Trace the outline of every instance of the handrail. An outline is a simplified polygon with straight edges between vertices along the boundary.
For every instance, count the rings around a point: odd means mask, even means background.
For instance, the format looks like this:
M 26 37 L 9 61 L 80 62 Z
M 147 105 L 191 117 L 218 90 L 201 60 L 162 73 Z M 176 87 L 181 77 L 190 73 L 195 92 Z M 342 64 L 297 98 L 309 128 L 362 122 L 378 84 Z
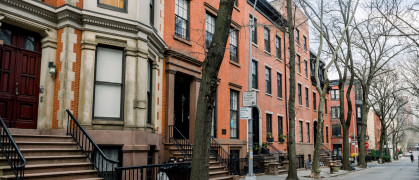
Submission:
M 191 160 L 192 160 L 193 149 L 193 145 L 189 142 L 187 138 L 185 138 L 181 132 L 173 125 L 170 125 L 169 128 L 169 138 L 172 143 L 174 143 L 174 145 L 178 147 L 186 159 Z M 178 137 L 180 138 L 177 138 Z
M 10 133 L 2 118 L 0 116 L 1 127 L 2 131 L 1 132 L 0 146 L 3 154 L 11 168 L 13 172 L 18 180 L 23 180 L 24 178 L 24 170 L 26 165 L 26 161 L 19 148 Z
M 210 153 L 218 159 L 224 166 L 226 168 L 229 170 L 230 158 L 231 158 L 229 154 L 215 139 L 216 138 L 211 137 L 210 146 Z
M 151 165 L 134 166 L 126 167 L 116 167 L 115 169 L 122 179 L 127 180 L 141 180 L 139 179 L 155 180 L 178 179 L 187 180 L 190 178 L 191 162 L 182 162 L 180 163 L 155 164 Z
M 114 160 L 109 159 L 103 152 L 100 148 L 90 136 L 70 111 L 68 108 L 66 111 L 68 114 L 68 118 L 67 135 L 71 135 L 73 139 L 77 142 L 82 151 L 92 163 L 99 172 L 99 176 L 106 180 L 110 180 L 119 179 L 119 178 L 115 170 L 116 167 L 118 167 L 119 162 Z

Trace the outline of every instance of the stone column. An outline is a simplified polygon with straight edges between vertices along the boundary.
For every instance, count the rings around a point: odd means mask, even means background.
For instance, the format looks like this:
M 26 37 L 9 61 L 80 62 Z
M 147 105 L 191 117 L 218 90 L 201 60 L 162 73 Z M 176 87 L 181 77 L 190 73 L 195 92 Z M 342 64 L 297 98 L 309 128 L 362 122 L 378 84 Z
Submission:
M 94 84 L 95 60 L 97 42 L 92 39 L 88 39 L 85 34 L 84 39 L 81 43 L 82 44 L 81 51 L 81 64 L 80 73 L 80 77 L 79 98 L 79 104 L 78 108 L 79 114 L 79 120 L 85 129 L 92 129 L 92 112 L 93 108 Z
M 170 70 L 166 70 L 166 88 L 164 93 L 166 93 L 166 95 L 165 102 L 166 100 L 165 109 L 165 119 L 166 117 L 165 124 L 165 130 L 166 128 L 165 134 L 166 138 L 166 142 L 169 142 L 169 126 L 174 125 L 174 99 L 175 81 L 175 77 L 176 71 Z
M 50 62 L 54 62 L 56 58 L 57 40 L 57 32 L 54 30 L 44 30 L 46 31 L 42 34 L 44 38 L 41 40 L 42 46 L 42 54 L 40 76 L 40 91 L 38 109 L 38 116 L 37 129 L 51 129 L 52 127 L 53 98 L 54 94 L 54 84 L 55 74 L 50 74 L 48 64 Z
M 136 117 L 135 115 L 135 126 L 141 130 L 143 130 L 147 129 L 146 118 L 147 120 L 147 87 L 148 83 L 147 79 L 148 75 L 148 56 L 146 51 L 143 51 L 139 50 L 138 53 L 137 61 L 136 66 L 136 84 L 135 101 L 134 105 Z
M 136 86 L 137 76 L 136 77 L 137 72 L 137 58 L 138 54 L 137 50 L 133 49 L 126 49 L 125 52 L 126 52 L 125 79 L 125 92 L 124 111 L 125 109 L 124 116 L 124 129 L 135 129 L 135 109 L 133 108 L 136 108 L 135 101 L 137 84 Z
M 194 135 L 196 116 L 197 108 L 197 104 L 199 92 L 200 83 L 201 79 L 196 77 L 192 80 L 190 87 L 190 104 L 189 108 L 190 108 L 189 132 L 189 140 L 192 144 L 194 141 Z

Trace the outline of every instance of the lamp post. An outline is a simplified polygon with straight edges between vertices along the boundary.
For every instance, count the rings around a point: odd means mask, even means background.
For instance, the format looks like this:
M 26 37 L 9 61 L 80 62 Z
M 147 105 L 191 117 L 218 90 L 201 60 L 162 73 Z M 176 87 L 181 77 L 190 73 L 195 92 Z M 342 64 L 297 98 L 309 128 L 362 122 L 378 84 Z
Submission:
M 256 180 L 256 177 L 253 172 L 253 125 L 252 120 L 250 117 L 248 120 L 248 163 L 249 167 L 248 168 L 249 170 L 247 175 L 245 179 L 248 180 Z M 254 22 L 254 17 L 256 5 L 258 1 L 259 0 L 256 0 L 253 6 L 253 9 L 252 18 L 249 25 L 249 59 L 248 76 L 249 74 L 248 91 L 252 91 L 252 72 L 251 74 L 252 68 L 252 32 L 255 25 Z
M 358 140 L 357 143 L 354 143 L 355 159 L 354 160 L 356 166 L 357 163 L 357 150 L 356 145 L 357 147 Z M 354 139 L 356 139 L 355 136 L 356 138 L 355 133 L 356 135 L 355 131 L 356 132 L 355 130 L 355 125 L 356 127 L 355 122 L 355 117 L 353 112 L 353 123 L 354 135 Z

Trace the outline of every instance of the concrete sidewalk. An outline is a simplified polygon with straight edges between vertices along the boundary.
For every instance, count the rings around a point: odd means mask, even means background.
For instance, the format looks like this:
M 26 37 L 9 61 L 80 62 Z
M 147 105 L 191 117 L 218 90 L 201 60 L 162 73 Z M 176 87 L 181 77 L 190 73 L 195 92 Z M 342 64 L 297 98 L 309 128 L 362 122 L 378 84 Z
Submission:
M 348 171 L 343 170 L 339 170 L 339 172 L 335 172 L 332 174 L 330 174 L 330 169 L 328 168 L 320 168 L 321 172 L 320 174 L 322 178 L 331 178 L 333 177 L 342 175 L 359 171 L 366 169 L 367 168 L 362 168 L 356 167 L 356 169 L 355 170 L 350 172 Z M 287 175 L 288 174 L 283 174 L 279 175 L 265 175 L 257 176 L 257 180 L 277 180 L 286 179 Z M 311 175 L 311 170 L 298 170 L 297 173 L 299 179 L 301 180 L 305 180 L 314 179 L 309 177 L 310 173 Z M 240 178 L 240 180 L 244 180 L 246 178 Z

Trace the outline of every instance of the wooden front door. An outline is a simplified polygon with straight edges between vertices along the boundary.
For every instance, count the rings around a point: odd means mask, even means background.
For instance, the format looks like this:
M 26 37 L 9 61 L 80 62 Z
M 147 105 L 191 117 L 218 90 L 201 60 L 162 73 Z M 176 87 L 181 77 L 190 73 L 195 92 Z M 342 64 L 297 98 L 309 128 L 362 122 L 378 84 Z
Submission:
M 0 45 L 0 115 L 8 127 L 21 128 L 35 129 L 37 125 L 38 102 L 39 94 L 39 84 L 41 57 L 40 50 L 40 44 L 38 35 L 12 26 L 3 25 L 0 29 L 0 38 L 3 42 L 3 45 Z

